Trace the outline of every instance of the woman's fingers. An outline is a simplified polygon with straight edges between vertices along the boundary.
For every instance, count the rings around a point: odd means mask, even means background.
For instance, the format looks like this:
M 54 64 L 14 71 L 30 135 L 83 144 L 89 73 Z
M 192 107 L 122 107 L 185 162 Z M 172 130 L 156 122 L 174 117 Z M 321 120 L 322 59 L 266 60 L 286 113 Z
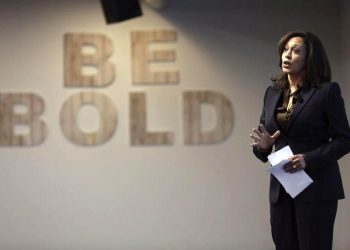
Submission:
M 263 124 L 260 124 L 259 126 L 259 130 L 256 131 L 260 132 L 259 137 L 261 133 L 261 135 L 263 135 L 267 136 L 273 139 L 275 139 L 282 133 L 279 130 L 275 132 L 272 136 L 270 134 L 266 129 Z
M 295 157 L 294 156 L 291 160 L 291 164 L 292 164 L 294 165 L 299 164 L 299 159 Z
M 298 154 L 299 155 L 294 155 L 288 159 L 291 160 L 283 166 L 284 170 L 287 172 L 293 173 L 300 170 L 305 168 L 305 164 L 304 159 L 302 155 Z
M 253 132 L 256 133 L 259 137 L 263 137 L 261 136 L 263 135 L 261 131 L 255 128 L 253 128 Z
M 251 137 L 254 141 L 255 142 L 250 145 L 252 146 L 258 146 L 261 148 L 269 148 L 274 144 L 275 140 L 281 133 L 279 130 L 277 131 L 271 136 L 264 126 L 265 125 L 260 124 L 258 128 L 259 129 L 254 128 L 253 127 L 252 132 L 250 135 L 250 139 Z
M 260 137 L 256 136 L 257 135 L 250 134 L 250 137 L 256 141 L 260 141 Z
M 294 165 L 293 165 L 292 161 L 290 161 L 286 163 L 283 167 L 286 172 L 290 172 L 293 168 Z
M 271 137 L 274 139 L 276 139 L 281 133 L 279 130 L 275 132 Z
M 300 165 L 296 164 L 294 164 L 291 162 L 288 163 L 283 166 L 285 167 L 283 167 L 286 172 L 288 172 L 292 173 L 297 171 L 301 169 Z
M 291 173 L 292 173 L 296 172 L 302 169 L 300 168 L 302 167 L 300 167 L 293 165 L 296 166 L 289 171 Z
M 268 133 L 263 124 L 260 124 L 259 127 L 260 130 L 264 133 Z

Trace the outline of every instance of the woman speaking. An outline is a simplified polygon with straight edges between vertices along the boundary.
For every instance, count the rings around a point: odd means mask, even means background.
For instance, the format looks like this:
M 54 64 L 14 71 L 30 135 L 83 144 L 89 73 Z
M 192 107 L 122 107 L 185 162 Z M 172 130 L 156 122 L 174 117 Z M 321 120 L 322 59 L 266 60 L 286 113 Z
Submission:
M 303 169 L 312 179 L 313 183 L 293 199 L 284 189 L 275 177 L 271 175 L 269 196 L 270 206 L 270 218 L 273 240 L 277 250 L 332 250 L 333 228 L 337 210 L 338 200 L 344 198 L 344 192 L 341 177 L 337 160 L 350 151 L 350 130 L 339 85 L 335 82 L 331 82 L 331 71 L 325 50 L 319 38 L 310 32 L 291 32 L 283 36 L 278 44 L 279 64 L 282 70 L 282 75 L 272 79 L 274 84 L 266 89 L 259 128 L 254 128 L 250 136 L 254 140 L 252 144 L 254 155 L 265 163 L 274 147 L 275 151 L 289 145 L 294 155 L 290 158 L 290 162 L 284 166 L 284 170 L 292 174 Z

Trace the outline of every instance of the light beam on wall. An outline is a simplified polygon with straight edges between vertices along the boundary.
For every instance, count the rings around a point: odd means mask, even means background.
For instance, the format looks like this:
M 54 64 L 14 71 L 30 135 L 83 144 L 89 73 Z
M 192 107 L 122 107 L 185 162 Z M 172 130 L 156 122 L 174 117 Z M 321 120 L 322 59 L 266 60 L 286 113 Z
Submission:
M 143 2 L 154 9 L 158 10 L 162 9 L 165 5 L 166 4 L 166 0 L 143 0 Z

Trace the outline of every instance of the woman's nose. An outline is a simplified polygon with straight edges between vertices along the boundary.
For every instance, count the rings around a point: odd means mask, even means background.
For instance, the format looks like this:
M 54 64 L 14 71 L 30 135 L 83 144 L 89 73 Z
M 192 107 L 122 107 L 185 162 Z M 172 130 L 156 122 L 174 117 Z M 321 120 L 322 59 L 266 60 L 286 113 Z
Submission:
M 291 58 L 291 52 L 289 50 L 285 55 L 286 58 L 289 59 Z

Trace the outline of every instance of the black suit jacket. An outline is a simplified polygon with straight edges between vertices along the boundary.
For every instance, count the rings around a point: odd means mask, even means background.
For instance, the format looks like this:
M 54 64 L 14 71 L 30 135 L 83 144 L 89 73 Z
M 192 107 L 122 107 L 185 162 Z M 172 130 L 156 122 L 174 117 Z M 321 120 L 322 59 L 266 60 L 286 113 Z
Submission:
M 274 145 L 275 150 L 278 150 L 289 144 L 294 154 L 304 154 L 306 165 L 305 171 L 313 179 L 313 183 L 295 198 L 310 201 L 335 200 L 344 198 L 344 192 L 341 177 L 337 160 L 350 151 L 350 130 L 342 97 L 339 85 L 334 82 L 328 82 L 316 87 L 302 88 L 299 95 L 296 105 L 290 117 L 289 123 L 286 131 L 277 138 Z M 283 91 L 275 87 L 271 86 L 267 88 L 264 99 L 264 103 L 260 121 L 265 127 L 269 133 L 274 134 L 279 128 L 275 119 L 275 111 L 279 100 Z M 271 203 L 277 203 L 281 187 L 277 179 L 271 176 L 269 198 Z M 268 152 L 261 152 L 255 146 L 252 151 L 262 162 L 267 162 L 267 155 L 271 153 L 272 149 Z

